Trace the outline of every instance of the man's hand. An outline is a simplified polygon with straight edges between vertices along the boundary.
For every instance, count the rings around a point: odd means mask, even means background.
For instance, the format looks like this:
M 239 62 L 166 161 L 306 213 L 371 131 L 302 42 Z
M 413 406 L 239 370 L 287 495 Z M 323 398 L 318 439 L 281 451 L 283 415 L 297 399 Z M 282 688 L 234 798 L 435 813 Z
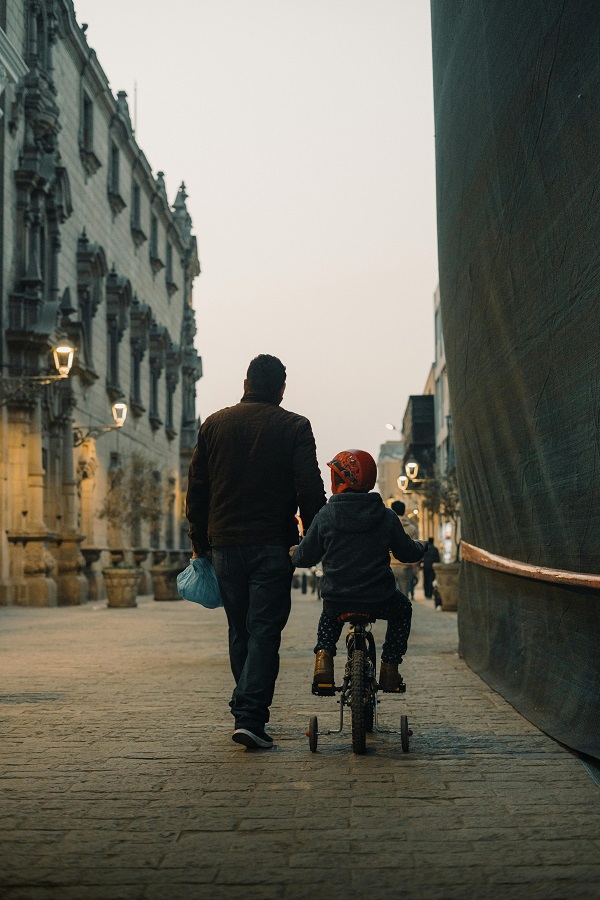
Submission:
M 193 548 L 191 557 L 192 559 L 204 557 L 211 559 L 211 550 L 209 549 L 205 551 L 200 551 Z
M 295 546 L 290 547 L 289 552 L 290 557 L 292 557 L 295 550 L 297 549 L 298 545 L 293 545 Z

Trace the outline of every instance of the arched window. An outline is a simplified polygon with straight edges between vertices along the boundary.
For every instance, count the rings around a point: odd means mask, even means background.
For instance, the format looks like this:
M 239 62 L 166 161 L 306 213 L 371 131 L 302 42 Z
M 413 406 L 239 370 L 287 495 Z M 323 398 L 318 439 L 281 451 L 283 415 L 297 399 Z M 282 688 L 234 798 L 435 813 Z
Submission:
M 40 0 L 31 0 L 28 6 L 28 43 L 27 62 L 31 68 L 38 68 L 44 70 L 48 67 L 48 30 L 46 13 Z

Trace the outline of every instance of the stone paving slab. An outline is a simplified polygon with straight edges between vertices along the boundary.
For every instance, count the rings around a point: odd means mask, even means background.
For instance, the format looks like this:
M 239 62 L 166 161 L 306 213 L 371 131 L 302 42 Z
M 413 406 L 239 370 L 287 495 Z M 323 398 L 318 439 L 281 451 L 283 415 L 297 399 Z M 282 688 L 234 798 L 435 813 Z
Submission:
M 295 590 L 292 617 L 284 634 L 281 669 L 270 728 L 277 744 L 271 752 L 249 751 L 232 744 L 228 701 L 232 684 L 227 658 L 225 617 L 221 610 L 209 612 L 187 602 L 161 603 L 142 597 L 136 610 L 107 610 L 103 604 L 49 610 L 0 608 L 0 897 L 15 900 L 178 900 L 213 898 L 312 898 L 317 891 L 329 897 L 483 898 L 600 898 L 600 792 L 576 757 L 531 725 L 464 665 L 457 655 L 456 614 L 435 612 L 424 600 L 415 602 L 411 646 L 403 668 L 409 689 L 404 698 L 385 697 L 380 710 L 383 724 L 398 728 L 401 712 L 407 712 L 414 732 L 410 753 L 403 754 L 398 735 L 373 735 L 366 756 L 353 756 L 349 732 L 320 738 L 318 754 L 311 754 L 304 734 L 310 714 L 318 713 L 320 728 L 337 727 L 339 715 L 335 700 L 310 695 L 312 655 L 319 603 Z M 384 625 L 374 626 L 380 646 Z

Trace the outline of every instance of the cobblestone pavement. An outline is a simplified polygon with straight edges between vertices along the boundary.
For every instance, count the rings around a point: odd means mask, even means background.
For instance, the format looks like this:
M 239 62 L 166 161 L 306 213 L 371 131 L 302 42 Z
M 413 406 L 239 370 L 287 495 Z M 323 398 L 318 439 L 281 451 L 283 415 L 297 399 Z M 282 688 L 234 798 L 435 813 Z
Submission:
M 319 603 L 296 590 L 291 621 L 284 635 L 282 665 L 270 728 L 277 744 L 272 751 L 248 751 L 230 742 L 231 724 L 227 703 L 231 687 L 223 611 L 206 611 L 189 603 L 159 603 L 144 597 L 136 610 L 109 610 L 100 605 L 44 610 L 0 609 L 1 834 L 0 897 L 12 898 L 175 900 L 182 898 L 342 898 L 600 898 L 600 792 L 578 759 L 524 720 L 457 658 L 456 614 L 434 612 L 429 603 L 416 602 L 411 645 L 403 669 L 409 688 L 406 699 L 390 697 L 380 707 L 384 724 L 398 728 L 400 711 L 408 712 L 414 733 L 409 754 L 402 753 L 398 736 L 376 735 L 365 756 L 352 755 L 349 732 L 321 738 L 318 754 L 311 754 L 304 734 L 310 713 L 317 712 L 321 727 L 336 727 L 338 709 L 334 699 L 311 697 L 310 682 Z

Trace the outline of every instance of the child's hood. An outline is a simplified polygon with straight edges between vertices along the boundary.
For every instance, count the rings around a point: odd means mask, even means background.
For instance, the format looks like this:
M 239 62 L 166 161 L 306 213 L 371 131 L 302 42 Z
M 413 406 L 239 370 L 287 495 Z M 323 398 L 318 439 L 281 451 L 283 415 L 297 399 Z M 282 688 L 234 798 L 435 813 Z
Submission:
M 337 530 L 348 533 L 358 533 L 369 532 L 381 527 L 387 511 L 380 495 L 376 492 L 364 493 L 346 491 L 342 493 L 333 495 L 329 500 L 326 508 L 333 527 Z

